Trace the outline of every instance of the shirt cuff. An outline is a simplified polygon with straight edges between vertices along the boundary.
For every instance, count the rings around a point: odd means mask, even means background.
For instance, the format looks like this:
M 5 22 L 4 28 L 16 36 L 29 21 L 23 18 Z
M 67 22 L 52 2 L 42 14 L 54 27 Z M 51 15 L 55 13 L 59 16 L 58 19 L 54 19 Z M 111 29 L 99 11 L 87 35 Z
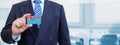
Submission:
M 21 34 L 17 35 L 13 35 L 12 33 L 12 39 L 16 41 L 19 41 L 21 38 Z

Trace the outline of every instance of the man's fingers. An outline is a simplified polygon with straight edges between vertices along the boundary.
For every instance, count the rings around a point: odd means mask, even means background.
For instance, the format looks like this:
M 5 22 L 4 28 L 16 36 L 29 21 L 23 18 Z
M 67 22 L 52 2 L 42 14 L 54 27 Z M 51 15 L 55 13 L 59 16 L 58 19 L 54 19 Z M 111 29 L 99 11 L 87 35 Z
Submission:
M 20 21 L 21 19 L 22 25 L 26 25 L 26 19 L 21 18 Z
M 25 14 L 21 17 L 24 19 L 26 19 L 26 17 L 32 15 L 29 13 Z
M 18 21 L 20 22 L 16 22 L 15 24 L 17 27 L 21 27 L 22 26 L 22 22 Z
M 17 27 L 18 27 L 18 28 L 23 26 L 24 24 L 25 26 L 25 19 L 19 18 L 17 19 L 12 23 Z

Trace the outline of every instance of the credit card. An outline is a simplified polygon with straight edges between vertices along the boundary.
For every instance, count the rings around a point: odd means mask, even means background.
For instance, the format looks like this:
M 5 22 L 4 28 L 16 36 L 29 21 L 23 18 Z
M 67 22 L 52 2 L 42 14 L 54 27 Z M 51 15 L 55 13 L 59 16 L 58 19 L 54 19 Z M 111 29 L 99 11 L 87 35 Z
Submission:
M 26 24 L 39 24 L 37 25 L 41 24 L 41 20 L 40 16 L 28 16 L 27 15 Z

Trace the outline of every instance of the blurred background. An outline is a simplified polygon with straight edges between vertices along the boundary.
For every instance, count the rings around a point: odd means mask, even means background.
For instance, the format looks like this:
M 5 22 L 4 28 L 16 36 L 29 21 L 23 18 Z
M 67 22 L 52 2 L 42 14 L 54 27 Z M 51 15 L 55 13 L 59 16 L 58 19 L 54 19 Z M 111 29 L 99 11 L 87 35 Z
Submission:
M 52 1 L 63 5 L 65 10 L 68 23 L 69 27 L 71 41 L 72 45 L 120 45 L 120 0 L 50 0 Z M 16 3 L 23 1 L 25 0 L 0 0 L 0 31 L 1 31 L 4 25 L 10 10 L 11 10 L 11 6 Z M 0 37 L 0 45 L 11 45 L 9 44 L 7 44 L 2 41 Z M 12 45 L 16 45 L 18 44 L 10 44 Z

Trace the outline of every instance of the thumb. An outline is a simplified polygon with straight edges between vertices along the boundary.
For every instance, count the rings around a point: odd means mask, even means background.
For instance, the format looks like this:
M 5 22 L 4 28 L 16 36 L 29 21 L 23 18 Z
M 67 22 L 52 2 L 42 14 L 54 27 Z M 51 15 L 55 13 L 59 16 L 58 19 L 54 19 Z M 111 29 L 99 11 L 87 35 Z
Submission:
M 33 26 L 29 24 L 29 25 L 26 24 L 23 28 L 26 30 L 27 29 Z
M 32 27 L 32 24 L 27 24 L 26 27 L 28 28 Z

